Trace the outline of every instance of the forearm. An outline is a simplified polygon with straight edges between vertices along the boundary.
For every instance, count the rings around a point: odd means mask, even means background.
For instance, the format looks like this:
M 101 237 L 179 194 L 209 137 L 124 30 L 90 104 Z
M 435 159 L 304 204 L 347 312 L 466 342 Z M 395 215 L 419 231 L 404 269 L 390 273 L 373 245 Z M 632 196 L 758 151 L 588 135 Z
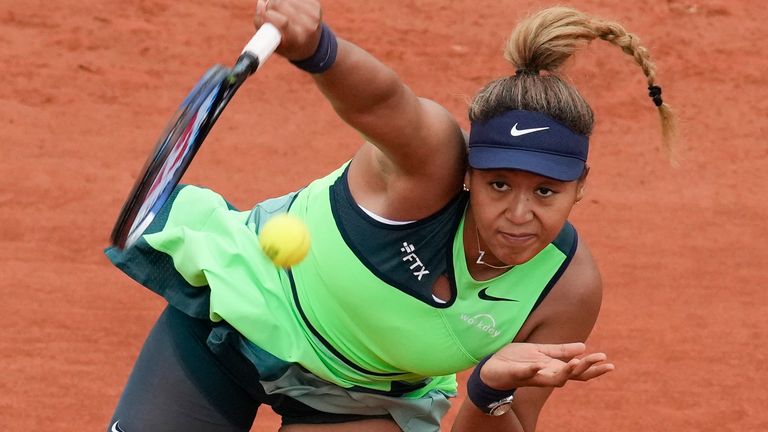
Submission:
M 318 87 L 342 119 L 373 142 L 384 144 L 396 142 L 402 139 L 404 135 L 418 131 L 423 114 L 420 100 L 401 80 L 394 71 L 365 50 L 346 40 L 338 39 L 338 48 L 336 62 L 324 73 L 312 75 Z
M 312 74 L 317 86 L 330 102 L 340 118 L 356 130 L 381 153 L 369 152 L 377 161 L 370 166 L 383 167 L 382 171 L 427 179 L 439 200 L 454 195 L 464 171 L 463 157 L 465 150 L 462 132 L 454 118 L 445 108 L 434 102 L 420 98 L 406 85 L 394 71 L 365 50 L 346 40 L 339 39 L 335 64 L 322 74 Z M 434 184 L 435 178 L 449 179 L 441 185 Z
M 397 113 L 399 109 L 418 110 L 419 100 L 404 84 L 395 72 L 363 49 L 347 41 L 337 37 L 331 28 L 322 22 L 322 8 L 317 0 L 282 0 L 278 1 L 258 0 L 253 23 L 257 29 L 267 22 L 273 25 L 280 31 L 282 37 L 276 53 L 291 61 L 300 68 L 312 74 L 319 88 L 344 120 L 357 127 L 358 118 L 364 118 L 374 112 Z
M 332 67 L 323 73 L 313 75 L 317 86 L 340 114 L 346 117 L 378 110 L 390 105 L 417 104 L 417 98 L 405 85 L 394 71 L 371 54 L 360 47 L 344 39 L 338 38 L 338 49 L 336 59 Z
M 456 194 L 464 174 L 465 142 L 458 124 L 450 112 L 435 102 L 417 97 L 394 71 L 362 48 L 336 36 L 322 21 L 321 7 L 316 0 L 284 0 L 276 1 L 258 0 L 254 23 L 258 29 L 266 21 L 276 26 L 283 36 L 276 52 L 303 70 L 312 74 L 317 86 L 343 121 L 358 131 L 367 141 L 356 154 L 353 166 L 365 172 L 365 182 L 355 182 L 378 201 L 380 209 L 390 209 L 390 204 L 410 195 L 412 190 L 430 186 L 433 199 L 423 205 L 425 211 L 404 212 L 403 217 L 420 218 L 433 212 Z

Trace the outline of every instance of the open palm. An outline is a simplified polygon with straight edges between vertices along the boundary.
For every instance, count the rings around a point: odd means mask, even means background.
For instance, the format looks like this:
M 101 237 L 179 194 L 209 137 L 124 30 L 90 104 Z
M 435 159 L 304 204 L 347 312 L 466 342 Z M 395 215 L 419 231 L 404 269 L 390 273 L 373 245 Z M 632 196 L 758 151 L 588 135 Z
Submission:
M 551 344 L 511 343 L 496 352 L 482 367 L 480 374 L 482 381 L 487 385 L 493 388 L 502 390 L 528 386 L 541 387 L 560 387 L 570 380 L 586 381 L 600 376 L 614 369 L 613 363 L 607 362 L 607 356 L 603 353 L 590 353 L 585 355 L 586 348 L 583 343 Z

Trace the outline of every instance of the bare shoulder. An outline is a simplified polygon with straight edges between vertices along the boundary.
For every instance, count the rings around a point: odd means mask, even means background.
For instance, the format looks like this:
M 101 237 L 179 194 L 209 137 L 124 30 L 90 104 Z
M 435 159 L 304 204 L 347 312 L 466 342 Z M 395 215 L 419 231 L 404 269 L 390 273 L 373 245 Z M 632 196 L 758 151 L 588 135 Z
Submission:
M 602 300 L 602 279 L 597 265 L 585 242 L 581 238 L 576 252 L 564 273 L 541 304 L 530 316 L 515 340 L 522 341 L 549 343 L 559 343 L 581 341 L 585 341 L 590 333 L 598 316 Z
M 583 240 L 579 239 L 577 250 L 570 264 L 551 292 L 549 298 L 560 306 L 571 307 L 575 305 L 583 307 L 588 306 L 599 307 L 602 297 L 602 279 L 597 265 L 587 245 Z

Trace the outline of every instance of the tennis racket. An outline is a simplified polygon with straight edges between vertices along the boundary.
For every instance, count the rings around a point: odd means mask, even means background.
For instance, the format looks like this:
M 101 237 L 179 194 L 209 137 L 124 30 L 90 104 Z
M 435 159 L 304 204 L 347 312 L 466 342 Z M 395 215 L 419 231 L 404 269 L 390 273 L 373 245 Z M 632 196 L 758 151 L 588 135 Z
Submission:
M 143 168 L 122 208 L 111 234 L 111 244 L 121 249 L 132 246 L 141 236 L 172 193 L 217 119 L 244 81 L 261 66 L 280 44 L 281 36 L 278 29 L 267 22 L 256 33 L 246 45 L 232 68 L 216 65 L 210 68 L 197 83 L 176 111 L 161 135 L 154 150 L 149 156 Z

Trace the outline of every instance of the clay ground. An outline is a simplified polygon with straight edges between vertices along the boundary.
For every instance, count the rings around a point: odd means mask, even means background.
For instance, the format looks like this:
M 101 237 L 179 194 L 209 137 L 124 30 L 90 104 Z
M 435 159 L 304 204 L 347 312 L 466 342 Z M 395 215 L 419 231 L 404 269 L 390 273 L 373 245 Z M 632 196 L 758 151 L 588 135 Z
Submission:
M 589 345 L 608 352 L 618 368 L 614 373 L 590 384 L 572 384 L 554 394 L 540 418 L 540 431 L 768 431 L 768 374 L 767 247 L 768 185 L 768 87 L 767 8 L 759 1 L 691 0 L 645 1 L 574 0 L 567 3 L 598 15 L 614 18 L 639 35 L 657 62 L 666 100 L 678 110 L 680 122 L 680 167 L 671 168 L 659 148 L 659 125 L 639 69 L 617 49 L 599 41 L 579 54 L 567 72 L 594 106 L 598 120 L 593 139 L 588 197 L 571 216 L 602 267 L 605 287 L 604 307 Z M 213 63 L 231 63 L 251 34 L 252 1 L 88 0 L 0 0 L 0 301 L 3 324 L 0 339 L 0 430 L 6 432 L 43 430 L 104 431 L 134 358 L 163 301 L 113 269 L 101 253 L 119 208 L 167 118 L 196 79 Z M 264 198 L 290 191 L 335 167 L 352 154 L 361 139 L 339 121 L 306 76 L 277 57 L 244 86 L 207 141 L 184 180 L 214 188 L 243 209 Z M 328 0 L 325 17 L 338 34 L 353 40 L 388 62 L 420 94 L 440 101 L 463 120 L 467 101 L 485 81 L 511 72 L 501 56 L 502 42 L 519 16 L 552 3 L 544 0 L 470 0 L 402 2 L 363 0 Z M 277 421 L 267 408 L 259 416 L 254 430 L 276 430 Z

